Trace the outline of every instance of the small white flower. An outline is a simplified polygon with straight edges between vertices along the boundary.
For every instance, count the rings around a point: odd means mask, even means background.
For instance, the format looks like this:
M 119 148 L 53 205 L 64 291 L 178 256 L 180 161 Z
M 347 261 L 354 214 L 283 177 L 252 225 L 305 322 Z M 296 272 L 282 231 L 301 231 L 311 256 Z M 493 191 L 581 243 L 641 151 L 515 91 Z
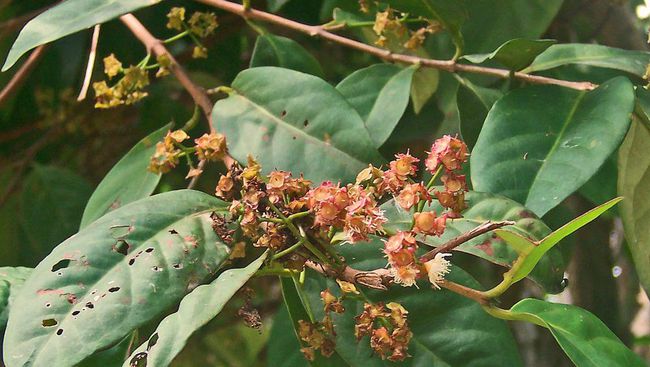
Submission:
M 450 272 L 450 268 L 451 264 L 445 257 L 452 256 L 448 253 L 437 253 L 434 258 L 424 263 L 424 266 L 427 271 L 429 279 L 435 289 L 440 289 L 439 283 L 444 280 L 444 276 Z

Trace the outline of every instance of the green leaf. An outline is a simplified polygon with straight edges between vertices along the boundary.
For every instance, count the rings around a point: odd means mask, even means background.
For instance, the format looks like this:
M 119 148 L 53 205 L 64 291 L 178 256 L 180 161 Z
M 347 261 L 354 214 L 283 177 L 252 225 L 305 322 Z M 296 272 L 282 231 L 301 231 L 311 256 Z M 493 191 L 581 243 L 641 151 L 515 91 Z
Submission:
M 33 169 L 26 179 L 21 197 L 23 227 L 34 251 L 42 258 L 56 245 L 76 232 L 86 203 L 92 192 L 90 184 L 83 178 L 69 170 L 52 166 L 35 165 Z
M 72 366 L 99 350 L 115 344 L 134 329 L 153 319 L 175 304 L 191 289 L 217 271 L 228 255 L 228 249 L 213 232 L 210 214 L 214 211 L 227 211 L 227 204 L 207 194 L 189 190 L 180 190 L 157 195 L 134 202 L 107 214 L 61 244 L 38 265 L 17 296 L 10 314 L 3 348 L 5 364 L 12 367 L 32 365 Z
M 132 12 L 138 9 L 156 4 L 162 0 L 66 0 L 60 4 L 52 7 L 39 15 L 25 25 L 12 47 L 1 71 L 6 71 L 26 52 L 40 45 L 54 41 L 71 34 L 108 21 L 124 14 Z
M 225 305 L 235 294 L 255 273 L 262 265 L 267 255 L 266 251 L 263 255 L 244 268 L 227 270 L 218 276 L 218 278 L 209 284 L 199 286 L 181 300 L 178 311 L 164 318 L 147 341 L 134 350 L 124 363 L 124 367 L 133 366 L 135 361 L 142 361 L 148 366 L 168 366 L 185 345 L 192 334 L 219 314 Z
M 168 124 L 139 141 L 108 173 L 96 188 L 86 205 L 81 222 L 80 229 L 85 227 L 108 212 L 129 203 L 146 197 L 152 194 L 159 182 L 161 175 L 152 173 L 147 170 L 151 156 L 155 153 L 155 144 L 163 139 L 172 124 Z
M 447 0 L 391 0 L 387 2 L 393 7 L 401 11 L 435 20 L 441 23 L 450 34 L 456 48 L 456 52 L 455 57 L 461 56 L 464 46 L 464 42 L 461 28 L 467 19 L 468 15 L 464 0 L 449 1 Z
M 650 256 L 650 230 L 650 218 L 647 214 L 650 210 L 650 133 L 646 127 L 638 122 L 634 122 L 626 138 L 619 151 L 618 172 L 618 194 L 625 198 L 621 204 L 620 211 L 625 230 L 625 236 L 641 283 L 646 291 L 650 293 L 650 268 L 647 263 Z
M 320 64 L 313 55 L 312 55 L 298 43 L 288 38 L 267 34 L 258 36 L 253 51 L 250 62 L 250 67 L 271 66 L 275 66 L 290 69 L 317 76 L 322 78 L 324 74 Z
M 117 344 L 105 350 L 100 351 L 92 355 L 74 367 L 86 367 L 109 366 L 120 366 L 128 356 L 128 352 L 137 337 L 138 333 L 136 329 L 135 331 L 125 337 Z
M 581 215 L 553 232 L 545 237 L 540 241 L 534 241 L 519 234 L 511 232 L 506 229 L 500 229 L 495 231 L 499 237 L 518 250 L 522 257 L 509 273 L 512 274 L 512 283 L 516 282 L 528 276 L 533 270 L 544 255 L 563 239 L 595 219 L 621 201 L 623 198 L 615 198 Z
M 460 86 L 457 93 L 457 104 L 460 121 L 460 129 L 463 140 L 471 150 L 475 145 L 488 113 L 496 101 L 503 96 L 502 92 L 498 90 L 486 88 L 476 85 L 465 79 L 461 79 Z
M 372 162 L 381 164 L 383 160 L 376 149 L 358 113 L 349 105 L 338 91 L 326 82 L 316 77 L 287 69 L 272 67 L 260 67 L 246 70 L 239 74 L 232 84 L 235 91 L 227 98 L 216 102 L 213 111 L 213 119 L 216 129 L 228 137 L 229 149 L 235 160 L 244 161 L 249 153 L 254 155 L 265 170 L 282 169 L 291 171 L 296 175 L 302 172 L 307 178 L 317 182 L 327 180 L 348 182 L 354 180 L 358 172 Z
M 552 303 L 534 299 L 523 299 L 513 306 L 510 311 L 514 319 L 524 320 L 535 323 L 548 329 L 574 364 L 579 367 L 628 366 L 637 366 L 642 367 L 646 365 L 639 357 L 626 347 L 614 333 L 608 329 L 604 323 L 588 311 L 571 305 Z
M 521 366 L 522 364 L 514 339 L 505 323 L 486 314 L 476 302 L 446 290 L 434 290 L 424 282 L 420 282 L 420 289 L 413 287 L 407 288 L 397 285 L 391 286 L 388 291 L 374 291 L 361 289 L 372 302 L 399 302 L 407 309 L 409 325 L 414 335 L 409 347 L 409 352 L 413 357 L 406 360 L 402 365 L 407 366 L 464 366 L 468 367 L 489 366 Z M 359 342 L 354 341 L 354 316 L 360 314 L 363 308 L 363 302 L 349 299 L 343 303 L 347 311 L 343 314 L 332 314 L 337 336 L 336 350 L 350 366 L 393 366 L 393 362 L 383 361 L 370 350 L 369 340 L 366 336 Z M 362 270 L 371 270 L 384 267 L 386 262 L 382 252 L 383 243 L 377 240 L 370 243 L 359 245 L 344 245 L 339 248 L 351 267 Z M 320 320 L 324 314 L 319 292 L 328 287 L 333 293 L 338 294 L 338 287 L 334 281 L 325 279 L 318 274 L 309 271 L 305 284 L 315 318 Z M 480 288 L 480 284 L 460 268 L 453 266 L 452 271 L 446 278 L 470 287 Z
M 376 64 L 369 67 L 355 71 L 338 84 L 336 88 L 356 110 L 364 121 L 367 130 L 378 149 L 389 137 L 407 108 L 411 89 L 411 84 L 416 67 L 401 68 L 390 64 Z
M 300 350 L 301 346 L 298 341 L 294 331 L 293 325 L 285 304 L 283 303 L 274 317 L 269 340 L 267 356 L 267 367 L 274 367 L 278 366 L 289 367 L 305 367 L 310 365 L 304 357 Z
M 268 7 L 271 12 L 276 12 L 280 10 L 283 6 L 287 4 L 290 0 L 267 0 Z
M 650 53 L 643 51 L 631 51 L 594 44 L 558 44 L 550 47 L 544 52 L 538 56 L 530 66 L 523 71 L 528 73 L 551 69 L 560 66 L 570 64 L 579 64 L 618 70 L 633 74 L 641 78 L 645 73 L 646 67 L 650 61 Z
M 618 76 L 590 92 L 572 90 L 554 86 L 538 86 L 518 89 L 508 94 L 498 101 L 489 113 L 471 157 L 471 179 L 475 190 L 503 194 L 523 204 L 539 216 L 543 215 L 588 181 L 620 144 L 628 129 L 634 104 L 633 85 L 625 78 Z
M 413 105 L 413 109 L 416 114 L 420 114 L 428 101 L 429 101 L 436 91 L 438 87 L 440 79 L 440 74 L 437 69 L 422 67 L 416 70 L 412 78 L 411 91 L 411 100 Z M 427 55 L 423 57 L 429 57 L 426 52 L 421 52 L 420 55 Z
M 516 71 L 522 69 L 531 64 L 536 57 L 556 42 L 555 40 L 544 39 L 540 40 L 534 40 L 522 38 L 516 38 L 508 41 L 500 46 L 494 52 L 482 54 L 464 55 L 462 58 L 476 64 L 482 63 L 488 60 L 494 60 L 505 66 L 510 70 Z
M 543 35 L 555 18 L 563 3 L 563 0 L 529 0 L 525 1 L 515 0 L 472 0 L 468 7 L 469 19 L 462 27 L 462 32 L 465 39 L 467 53 L 488 53 L 509 40 L 515 38 L 520 38 L 536 39 Z
M 13 302 L 17 293 L 25 281 L 31 274 L 33 270 L 32 268 L 20 267 L 0 267 L 0 330 L 4 329 L 9 315 L 11 305 Z
M 501 221 L 505 220 L 514 221 L 516 225 L 503 227 L 537 241 L 551 233 L 550 229 L 528 209 L 512 200 L 498 195 L 476 192 L 470 192 L 465 196 L 469 208 L 463 212 L 463 217 L 448 221 L 445 233 L 440 237 L 429 236 L 420 239 L 430 245 L 436 247 L 457 236 L 469 231 L 487 221 Z M 503 240 L 495 236 L 491 232 L 477 237 L 459 246 L 455 250 L 467 253 L 508 268 L 512 267 L 518 257 L 518 251 L 510 246 Z M 562 282 L 565 266 L 561 253 L 553 249 L 542 258 L 538 267 L 530 274 L 530 278 L 543 287 L 547 293 L 557 293 L 563 290 Z M 389 222 L 384 226 L 392 231 L 410 229 L 412 215 L 395 205 L 394 200 L 381 205 Z M 434 206 L 425 209 L 441 213 L 444 209 L 436 202 Z M 527 244 L 527 249 L 532 250 L 533 244 Z
M 618 174 L 617 163 L 617 151 L 615 154 L 609 157 L 594 176 L 593 176 L 580 188 L 579 193 L 587 199 L 593 204 L 597 205 L 617 196 L 617 178 Z

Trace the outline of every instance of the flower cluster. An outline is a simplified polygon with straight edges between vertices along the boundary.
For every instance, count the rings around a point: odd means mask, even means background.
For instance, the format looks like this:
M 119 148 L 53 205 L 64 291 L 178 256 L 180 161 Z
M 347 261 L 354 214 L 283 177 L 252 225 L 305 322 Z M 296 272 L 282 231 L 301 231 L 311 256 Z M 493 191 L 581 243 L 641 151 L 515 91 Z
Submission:
M 412 333 L 408 325 L 407 318 L 408 312 L 398 303 L 391 302 L 386 305 L 382 303 L 373 304 L 369 303 L 365 303 L 363 312 L 359 315 L 355 317 L 355 337 L 359 340 L 365 336 L 370 336 L 370 347 L 383 359 L 387 359 L 391 361 L 401 361 L 409 356 L 407 352 L 409 343 L 412 337 Z
M 388 47 L 389 42 L 400 42 L 399 47 L 414 50 L 421 47 L 426 38 L 427 34 L 433 34 L 439 32 L 442 28 L 441 23 L 424 18 L 408 19 L 408 14 L 404 14 L 389 7 L 384 10 L 376 13 L 373 30 L 378 37 L 375 44 L 382 47 Z M 406 27 L 405 22 L 414 20 L 420 23 L 426 23 L 426 25 L 413 31 Z M 364 10 L 364 3 L 359 4 Z M 369 10 L 367 4 L 365 4 L 365 9 Z
M 122 63 L 112 54 L 104 59 L 104 71 L 109 80 L 119 75 L 123 75 L 114 85 L 109 86 L 107 81 L 102 81 L 93 83 L 93 88 L 95 92 L 96 103 L 95 108 L 110 108 L 122 105 L 128 105 L 133 104 L 147 96 L 147 92 L 143 91 L 145 87 L 149 84 L 149 75 L 147 70 L 141 65 L 127 67 L 123 68 Z M 164 56 L 158 58 L 160 65 L 164 64 L 169 66 L 169 58 Z M 162 66 L 159 70 L 163 70 Z
M 192 54 L 192 58 L 207 58 L 207 48 L 202 45 L 197 38 L 205 38 L 212 34 L 219 25 L 215 14 L 210 12 L 194 12 L 190 18 L 186 22 L 186 10 L 182 7 L 173 7 L 167 15 L 168 21 L 167 28 L 183 32 L 179 36 L 189 35 L 195 44 Z
M 174 131 L 169 131 L 162 141 L 157 143 L 154 155 L 150 158 L 149 171 L 156 173 L 167 173 L 178 165 L 180 158 L 195 152 L 199 159 L 204 159 L 214 161 L 222 159 L 225 155 L 227 151 L 225 138 L 222 134 L 214 133 L 206 134 L 194 140 L 195 147 L 186 147 L 181 143 L 191 138 L 182 130 L 176 130 Z M 186 178 L 189 178 L 201 174 L 201 170 L 193 167 L 191 160 L 188 156 L 188 162 L 190 165 L 190 170 Z
M 334 296 L 328 288 L 321 292 L 321 299 L 324 305 L 324 309 L 325 316 L 321 322 L 308 322 L 304 320 L 299 320 L 299 324 L 298 333 L 301 340 L 308 345 L 301 349 L 306 359 L 313 361 L 315 358 L 315 351 L 319 350 L 323 356 L 328 357 L 333 354 L 335 346 L 334 339 L 336 334 L 331 316 L 331 312 L 341 314 L 345 311 L 341 298 Z
M 433 173 L 440 169 L 444 169 L 444 173 L 441 179 L 444 185 L 444 191 L 436 190 L 434 193 L 441 205 L 446 208 L 450 209 L 450 215 L 453 217 L 459 217 L 461 211 L 466 208 L 464 198 L 467 191 L 465 175 L 459 174 L 462 170 L 462 165 L 468 158 L 467 147 L 460 139 L 447 135 L 435 141 L 431 148 L 428 158 L 424 161 L 428 171 Z

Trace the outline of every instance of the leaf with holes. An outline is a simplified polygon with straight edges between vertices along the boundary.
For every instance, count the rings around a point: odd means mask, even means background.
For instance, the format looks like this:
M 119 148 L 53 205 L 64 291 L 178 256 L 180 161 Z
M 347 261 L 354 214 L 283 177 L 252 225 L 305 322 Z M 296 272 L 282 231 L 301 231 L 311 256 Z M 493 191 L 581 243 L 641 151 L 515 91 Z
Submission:
M 621 204 L 620 211 L 625 229 L 627 244 L 636 265 L 636 269 L 644 289 L 650 294 L 650 269 L 647 265 L 650 258 L 650 230 L 650 218 L 647 214 L 650 210 L 650 133 L 646 127 L 638 122 L 634 122 L 632 127 L 619 151 L 618 193 L 626 198 Z
M 390 64 L 378 64 L 355 71 L 338 84 L 336 88 L 356 110 L 364 121 L 367 129 L 376 147 L 379 148 L 389 137 L 407 108 L 411 89 L 411 84 L 416 67 L 401 68 Z
M 422 280 L 419 288 L 394 285 L 387 291 L 362 290 L 372 302 L 399 302 L 408 310 L 408 320 L 413 336 L 408 352 L 413 356 L 405 361 L 405 366 L 464 366 L 468 367 L 521 366 L 522 362 L 514 339 L 505 322 L 495 319 L 484 312 L 478 303 L 447 290 L 434 290 Z M 354 335 L 355 316 L 361 313 L 364 303 L 349 298 L 343 303 L 347 311 L 343 314 L 331 314 L 337 335 L 336 351 L 350 366 L 392 366 L 392 362 L 382 360 L 370 350 L 368 336 L 356 343 Z M 371 243 L 359 245 L 342 245 L 339 250 L 349 261 L 351 267 L 361 270 L 371 270 L 384 267 L 386 262 L 382 252 L 383 242 L 376 240 Z M 337 283 L 310 271 L 304 283 L 315 319 L 323 319 L 323 308 L 319 292 L 326 288 L 339 295 Z M 480 284 L 459 267 L 452 266 L 452 271 L 446 278 L 473 288 L 481 288 Z
M 185 345 L 190 336 L 197 330 L 218 315 L 226 304 L 235 294 L 254 274 L 262 265 L 266 257 L 266 253 L 244 268 L 226 270 L 215 280 L 209 284 L 199 286 L 181 300 L 178 311 L 163 319 L 155 331 L 147 341 L 134 350 L 124 363 L 124 367 L 133 366 L 137 361 L 151 367 L 159 367 L 168 366 Z
M 463 217 L 448 221 L 445 232 L 441 237 L 427 236 L 420 240 L 436 248 L 451 239 L 469 231 L 487 221 L 514 221 L 516 225 L 504 227 L 534 240 L 540 240 L 551 233 L 550 229 L 528 209 L 514 201 L 503 196 L 477 192 L 470 192 L 465 196 L 469 208 L 463 212 Z M 504 267 L 512 267 L 518 257 L 518 252 L 493 233 L 488 233 L 477 237 L 459 246 L 454 250 L 468 253 Z M 546 254 L 540 261 L 540 265 L 530 274 L 530 278 L 541 286 L 549 293 L 560 293 L 563 289 L 562 283 L 565 266 L 561 252 L 555 249 Z M 389 222 L 385 227 L 392 230 L 409 230 L 412 220 L 412 214 L 404 211 L 391 200 L 381 206 Z M 444 209 L 435 201 L 435 206 L 425 208 L 425 210 L 433 210 L 440 214 Z
M 132 12 L 138 9 L 156 4 L 162 0 L 66 0 L 40 14 L 25 25 L 13 45 L 1 71 L 6 71 L 25 53 L 35 47 L 54 41 L 71 34 L 108 21 L 124 14 Z
M 21 195 L 22 219 L 25 232 L 32 250 L 40 259 L 48 254 L 52 248 L 76 232 L 86 203 L 92 192 L 90 184 L 82 177 L 67 169 L 51 166 L 35 165 L 31 173 L 27 176 Z
M 11 305 L 21 287 L 25 281 L 31 274 L 33 270 L 32 268 L 20 267 L 0 267 L 0 330 L 3 329 L 6 324 L 10 310 Z
M 460 129 L 463 140 L 471 150 L 475 145 L 488 113 L 496 101 L 504 95 L 500 90 L 486 88 L 476 85 L 465 79 L 461 79 L 457 94 L 457 104 L 460 121 Z
M 314 56 L 312 55 L 299 44 L 291 39 L 284 37 L 267 34 L 258 37 L 254 47 L 250 62 L 250 67 L 271 66 L 275 66 L 294 70 L 317 76 L 322 78 L 324 74 L 321 66 Z
M 72 366 L 99 350 L 115 344 L 135 328 L 156 317 L 175 304 L 189 291 L 217 271 L 228 255 L 228 249 L 212 231 L 210 215 L 213 211 L 227 211 L 227 204 L 207 194 L 189 190 L 180 190 L 157 195 L 134 202 L 107 214 L 61 244 L 38 265 L 17 296 L 10 314 L 3 348 L 4 360 L 8 367 L 35 365 Z
M 499 229 L 495 231 L 498 236 L 506 242 L 519 253 L 521 257 L 512 268 L 504 277 L 511 279 L 509 283 L 514 283 L 528 276 L 536 267 L 544 255 L 563 239 L 592 221 L 622 200 L 622 198 L 616 198 L 589 211 L 574 219 L 560 228 L 554 231 L 540 240 L 536 241 L 506 229 Z
M 578 367 L 623 366 L 635 366 L 642 367 L 647 365 L 637 355 L 627 348 L 615 334 L 599 319 L 589 312 L 576 306 L 547 302 L 535 299 L 523 299 L 513 306 L 510 311 L 513 319 L 531 322 L 548 328 L 558 343 L 574 364 Z
M 253 154 L 265 170 L 281 169 L 290 171 L 297 175 L 302 172 L 307 178 L 317 182 L 327 180 L 348 182 L 354 180 L 357 173 L 371 163 L 381 164 L 383 160 L 375 147 L 359 115 L 335 88 L 317 77 L 287 69 L 272 67 L 261 67 L 245 70 L 238 75 L 232 84 L 235 91 L 227 98 L 219 101 L 214 105 L 213 114 L 217 131 L 221 131 L 228 137 L 229 149 L 235 160 L 244 161 L 248 154 Z
M 634 93 L 632 85 L 626 78 L 618 77 L 607 82 L 591 92 L 571 90 L 554 86 L 538 86 L 518 89 L 508 94 L 498 101 L 489 113 L 471 156 L 471 177 L 474 190 L 502 194 L 522 203 L 536 214 L 542 216 L 579 188 L 595 174 L 605 161 L 618 147 L 627 132 L 634 103 Z
M 535 40 L 519 38 L 507 41 L 491 53 L 466 55 L 461 58 L 473 63 L 478 64 L 482 63 L 488 60 L 494 60 L 505 66 L 510 70 L 517 71 L 531 64 L 536 57 L 557 41 L 547 39 Z
M 650 52 L 642 51 L 631 51 L 594 44 L 560 44 L 549 47 L 546 51 L 539 55 L 529 67 L 522 71 L 529 73 L 546 70 L 569 64 L 578 64 L 618 70 L 626 72 L 635 75 L 641 79 L 645 73 L 646 67 L 650 62 Z
M 108 212 L 129 203 L 146 197 L 152 194 L 159 182 L 161 175 L 152 173 L 147 170 L 151 156 L 155 153 L 155 144 L 163 139 L 172 124 L 168 124 L 144 138 L 135 145 L 107 174 L 97 187 L 88 201 L 82 217 L 80 228 L 81 229 Z

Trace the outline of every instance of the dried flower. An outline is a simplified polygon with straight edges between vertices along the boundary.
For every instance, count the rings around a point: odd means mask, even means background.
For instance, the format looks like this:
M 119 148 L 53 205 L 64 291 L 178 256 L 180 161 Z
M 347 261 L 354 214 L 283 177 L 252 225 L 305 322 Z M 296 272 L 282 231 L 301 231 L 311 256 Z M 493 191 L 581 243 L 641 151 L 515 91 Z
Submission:
M 337 279 L 336 280 L 342 292 L 347 293 L 359 294 L 359 292 L 354 284 L 343 280 Z
M 221 160 L 225 155 L 227 150 L 225 136 L 221 134 L 212 132 L 212 133 L 203 135 L 199 138 L 195 139 L 196 147 L 196 153 L 199 159 L 205 159 L 210 161 L 214 161 Z
M 451 254 L 445 253 L 437 253 L 434 258 L 424 263 L 424 266 L 427 272 L 429 280 L 432 284 L 435 289 L 440 289 L 440 283 L 444 280 L 444 276 L 450 272 L 451 263 L 445 258 L 452 255 Z
M 322 300 L 324 305 L 324 312 L 344 313 L 345 309 L 340 299 L 336 297 L 331 293 L 329 289 L 324 289 L 320 294 Z

